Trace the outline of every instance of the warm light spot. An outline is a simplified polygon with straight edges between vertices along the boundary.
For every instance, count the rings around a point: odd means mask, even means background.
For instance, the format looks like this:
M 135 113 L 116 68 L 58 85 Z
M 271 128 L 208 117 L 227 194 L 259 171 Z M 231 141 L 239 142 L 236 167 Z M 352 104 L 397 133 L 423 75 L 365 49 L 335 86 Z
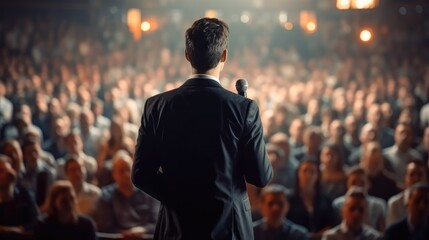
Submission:
M 287 22 L 284 24 L 284 28 L 287 30 L 292 30 L 294 26 L 293 25 L 291 22 Z
M 145 32 L 149 31 L 151 28 L 151 24 L 147 21 L 143 21 L 141 24 L 141 30 Z
M 366 42 L 370 41 L 372 37 L 372 33 L 368 30 L 364 29 L 366 30 L 362 30 L 360 34 L 360 40 L 364 42 Z

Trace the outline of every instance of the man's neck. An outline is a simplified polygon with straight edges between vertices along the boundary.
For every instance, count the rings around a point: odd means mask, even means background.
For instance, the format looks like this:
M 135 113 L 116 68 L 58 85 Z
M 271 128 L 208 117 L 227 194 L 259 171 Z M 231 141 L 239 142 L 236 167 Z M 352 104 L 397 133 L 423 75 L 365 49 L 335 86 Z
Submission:
M 279 221 L 276 220 L 272 221 L 268 220 L 270 219 L 266 219 L 266 224 L 268 228 L 272 229 L 276 229 L 280 228 L 283 224 L 284 220 L 282 219 Z
M 192 74 L 200 74 L 209 75 L 215 77 L 217 79 L 219 79 L 220 74 L 220 70 L 216 67 L 217 68 L 210 69 L 206 71 L 199 71 L 195 69 L 192 69 Z

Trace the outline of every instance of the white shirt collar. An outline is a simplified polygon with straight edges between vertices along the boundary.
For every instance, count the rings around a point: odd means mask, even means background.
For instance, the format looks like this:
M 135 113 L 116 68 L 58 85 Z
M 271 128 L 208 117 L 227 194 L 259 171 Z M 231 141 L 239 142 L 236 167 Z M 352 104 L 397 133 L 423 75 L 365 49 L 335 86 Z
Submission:
M 220 82 L 220 80 L 214 76 L 206 74 L 194 74 L 190 76 L 191 80 L 193 78 L 198 78 L 211 79 L 217 81 L 219 84 Z

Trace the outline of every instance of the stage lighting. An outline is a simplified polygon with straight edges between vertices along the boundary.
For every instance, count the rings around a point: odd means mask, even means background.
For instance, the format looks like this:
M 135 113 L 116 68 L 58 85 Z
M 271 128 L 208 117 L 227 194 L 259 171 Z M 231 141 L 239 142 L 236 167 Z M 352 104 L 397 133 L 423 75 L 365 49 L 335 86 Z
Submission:
M 285 11 L 281 11 L 279 14 L 279 22 L 282 24 L 286 23 L 288 20 L 288 16 L 286 12 Z
M 240 18 L 241 22 L 244 23 L 249 23 L 250 19 L 250 14 L 247 12 L 243 12 Z
M 205 13 L 205 17 L 210 18 L 217 18 L 218 16 L 218 12 L 216 10 L 210 9 L 208 10 L 206 10 Z
M 351 0 L 337 0 L 336 3 L 336 5 L 337 9 L 342 10 L 350 9 Z
M 287 30 L 292 30 L 294 26 L 293 25 L 291 22 L 287 22 L 284 24 L 284 28 Z
M 143 21 L 141 24 L 141 29 L 143 32 L 147 32 L 148 31 L 151 29 L 151 25 L 150 22 L 146 21 Z
M 360 35 L 359 36 L 361 41 L 364 42 L 368 42 L 372 39 L 372 35 L 371 31 L 367 29 L 363 29 L 360 33 Z
M 311 34 L 317 31 L 317 17 L 315 12 L 314 11 L 304 10 L 300 12 L 300 25 L 303 30 L 309 34 Z

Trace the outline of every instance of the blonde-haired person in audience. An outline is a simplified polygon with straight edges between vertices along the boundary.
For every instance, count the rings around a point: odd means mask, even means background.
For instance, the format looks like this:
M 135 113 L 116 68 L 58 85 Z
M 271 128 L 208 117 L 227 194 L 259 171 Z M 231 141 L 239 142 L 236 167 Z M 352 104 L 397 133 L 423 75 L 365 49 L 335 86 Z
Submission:
M 92 219 L 78 213 L 76 201 L 76 196 L 72 185 L 69 181 L 63 180 L 58 180 L 51 187 L 45 203 L 43 207 L 46 213 L 43 218 L 40 219 L 35 228 L 35 239 L 40 240 L 53 239 L 76 240 L 76 239 L 83 240 L 92 240 L 97 239 L 96 234 L 96 228 Z

